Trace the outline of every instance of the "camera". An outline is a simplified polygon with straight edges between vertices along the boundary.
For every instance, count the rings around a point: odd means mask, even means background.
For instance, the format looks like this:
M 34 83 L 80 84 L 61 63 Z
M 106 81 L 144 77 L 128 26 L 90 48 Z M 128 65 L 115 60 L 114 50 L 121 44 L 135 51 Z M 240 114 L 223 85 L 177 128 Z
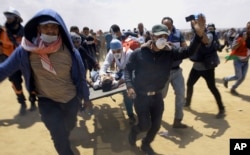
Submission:
M 192 15 L 185 17 L 187 23 L 188 22 L 192 20 L 195 20 L 195 15 Z
M 197 20 L 199 16 L 201 16 L 205 17 L 202 13 L 198 13 L 200 14 L 192 15 L 185 17 L 186 21 L 186 22 L 190 22 L 192 20 Z
M 198 16 L 196 15 L 192 15 L 185 17 L 186 21 L 186 22 L 190 22 L 192 20 L 198 19 Z

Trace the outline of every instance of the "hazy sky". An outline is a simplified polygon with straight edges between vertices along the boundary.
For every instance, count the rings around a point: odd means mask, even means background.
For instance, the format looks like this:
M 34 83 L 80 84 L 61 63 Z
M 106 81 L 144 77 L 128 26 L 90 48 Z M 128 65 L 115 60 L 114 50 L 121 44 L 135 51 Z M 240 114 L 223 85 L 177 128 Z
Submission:
M 146 28 L 150 30 L 154 24 L 158 24 L 164 16 L 169 16 L 173 18 L 175 26 L 180 29 L 190 29 L 190 24 L 185 22 L 185 17 L 191 14 L 194 14 L 202 12 L 206 15 L 207 23 L 214 23 L 217 28 L 225 28 L 234 27 L 238 28 L 245 27 L 246 23 L 250 20 L 249 8 L 250 4 L 250 0 L 172 0 L 0 0 L 1 3 L 0 8 L 1 13 L 0 16 L 0 24 L 3 25 L 5 21 L 3 13 L 10 6 L 14 7 L 20 12 L 25 24 L 36 12 L 44 8 L 50 8 L 56 10 L 63 18 L 68 28 L 73 25 L 77 25 L 81 31 L 84 26 L 87 26 L 91 29 L 95 30 L 101 29 L 105 31 L 109 29 L 112 24 L 118 24 L 123 29 L 132 29 L 136 27 L 139 22 L 142 22 Z

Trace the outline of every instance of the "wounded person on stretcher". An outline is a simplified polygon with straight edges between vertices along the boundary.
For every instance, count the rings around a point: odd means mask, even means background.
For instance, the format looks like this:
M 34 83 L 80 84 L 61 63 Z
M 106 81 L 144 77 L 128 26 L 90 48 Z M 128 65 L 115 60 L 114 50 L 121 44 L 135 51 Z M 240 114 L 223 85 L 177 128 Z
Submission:
M 104 92 L 106 92 L 114 89 L 119 87 L 120 85 L 124 83 L 124 79 L 119 75 L 121 74 L 120 72 L 114 73 L 108 73 L 101 75 L 100 76 L 99 71 L 91 71 L 91 78 L 92 82 L 91 83 L 91 87 L 95 90 L 103 89 L 101 90 Z

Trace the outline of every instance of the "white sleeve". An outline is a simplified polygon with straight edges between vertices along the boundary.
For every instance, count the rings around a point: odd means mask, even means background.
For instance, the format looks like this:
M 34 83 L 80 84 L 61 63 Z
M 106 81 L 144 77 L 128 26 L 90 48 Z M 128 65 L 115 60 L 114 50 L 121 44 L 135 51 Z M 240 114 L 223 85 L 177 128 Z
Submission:
M 95 90 L 101 87 L 100 77 L 98 80 L 97 79 L 95 83 L 94 81 L 93 88 Z
M 115 80 L 113 80 L 112 85 L 113 90 L 114 89 L 118 87 L 119 82 Z
M 111 65 L 114 58 L 113 54 L 111 50 L 109 50 L 108 54 L 107 54 L 104 62 L 100 69 L 100 75 L 102 75 L 106 74 L 107 70 L 110 66 Z

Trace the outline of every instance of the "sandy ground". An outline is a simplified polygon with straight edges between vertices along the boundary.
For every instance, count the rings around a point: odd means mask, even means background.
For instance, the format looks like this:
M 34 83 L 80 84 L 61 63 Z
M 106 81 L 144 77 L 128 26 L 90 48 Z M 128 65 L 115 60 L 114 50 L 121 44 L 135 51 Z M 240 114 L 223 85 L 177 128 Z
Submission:
M 249 91 L 250 81 L 249 72 L 246 79 L 238 89 L 240 96 L 232 96 L 229 91 L 230 90 L 223 87 L 222 77 L 229 75 L 234 74 L 232 62 L 224 63 L 224 57 L 227 52 L 219 53 L 222 63 L 216 68 L 216 84 L 221 94 L 224 103 L 226 107 L 227 116 L 223 119 L 215 119 L 215 115 L 218 111 L 213 97 L 206 85 L 204 80 L 201 78 L 195 86 L 191 110 L 184 109 L 184 118 L 183 122 L 191 126 L 187 129 L 172 129 L 172 124 L 174 113 L 174 94 L 171 86 L 168 96 L 165 100 L 165 110 L 160 131 L 169 131 L 165 137 L 157 135 L 152 146 L 158 154 L 165 155 L 229 155 L 229 138 L 250 138 L 250 98 Z M 112 96 L 115 102 L 110 97 L 106 97 L 93 101 L 95 106 L 94 110 L 94 114 L 90 116 L 84 113 L 79 113 L 77 126 L 73 131 L 70 138 L 75 155 L 138 155 L 143 154 L 136 149 L 131 148 L 128 143 L 127 138 L 130 126 L 129 126 L 121 94 L 117 94 Z M 8 80 L 6 80 L 0 84 L 0 155 L 56 155 L 49 133 L 41 121 L 38 111 L 33 112 L 29 112 L 24 116 L 18 116 L 19 105 L 16 100 L 16 98 Z M 184 75 L 186 80 L 192 64 L 189 60 L 185 60 L 182 65 Z M 140 145 L 143 132 L 137 141 L 137 145 Z M 231 86 L 233 82 L 228 84 Z

